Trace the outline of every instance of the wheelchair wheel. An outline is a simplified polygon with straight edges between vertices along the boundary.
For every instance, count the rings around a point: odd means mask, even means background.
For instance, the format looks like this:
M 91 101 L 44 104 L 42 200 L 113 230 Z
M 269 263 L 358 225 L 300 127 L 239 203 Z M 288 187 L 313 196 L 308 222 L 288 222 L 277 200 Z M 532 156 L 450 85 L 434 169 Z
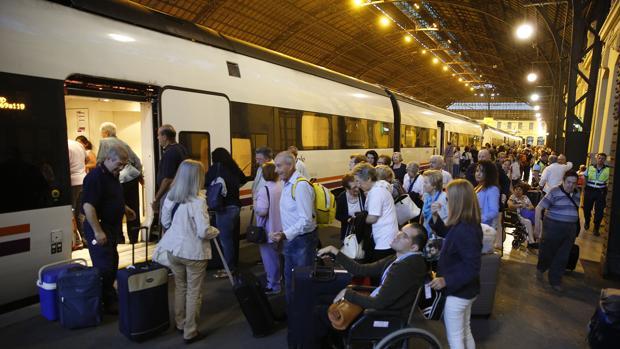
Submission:
M 515 237 L 512 242 L 512 247 L 513 249 L 517 249 L 520 245 L 521 243 L 520 239 L 518 239 L 515 235 Z
M 435 336 L 429 332 L 418 328 L 404 328 L 391 333 L 382 339 L 374 348 L 377 349 L 399 349 L 418 348 L 441 349 L 441 345 Z

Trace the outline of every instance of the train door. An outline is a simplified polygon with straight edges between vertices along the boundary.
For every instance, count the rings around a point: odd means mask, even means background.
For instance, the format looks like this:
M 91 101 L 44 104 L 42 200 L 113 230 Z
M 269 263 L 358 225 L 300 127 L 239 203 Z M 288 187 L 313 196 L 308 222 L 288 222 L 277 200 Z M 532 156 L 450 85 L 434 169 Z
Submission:
M 443 155 L 444 154 L 444 150 L 445 144 L 447 138 L 446 136 L 445 125 L 442 121 L 437 121 L 437 125 L 439 134 L 439 154 Z
M 149 225 L 152 218 L 150 206 L 155 193 L 155 165 L 157 144 L 154 135 L 154 125 L 153 104 L 156 99 L 157 87 L 128 82 L 81 76 L 72 76 L 65 81 L 67 93 L 65 97 L 65 104 L 67 135 L 68 139 L 75 139 L 79 136 L 85 137 L 92 146 L 92 154 L 96 157 L 102 157 L 98 153 L 102 137 L 101 126 L 105 123 L 112 123 L 116 130 L 116 137 L 127 144 L 140 160 L 142 167 L 142 184 L 137 185 L 137 192 L 130 190 L 125 193 L 126 204 L 135 208 L 141 225 Z M 131 264 L 131 246 L 127 244 L 118 244 L 119 268 Z M 143 260 L 145 255 L 145 244 L 140 242 L 135 245 L 136 261 Z M 84 248 L 74 250 L 72 257 L 89 259 L 88 249 Z M 127 243 L 127 227 L 124 221 L 123 226 L 124 236 Z M 74 234 L 74 245 L 78 239 Z

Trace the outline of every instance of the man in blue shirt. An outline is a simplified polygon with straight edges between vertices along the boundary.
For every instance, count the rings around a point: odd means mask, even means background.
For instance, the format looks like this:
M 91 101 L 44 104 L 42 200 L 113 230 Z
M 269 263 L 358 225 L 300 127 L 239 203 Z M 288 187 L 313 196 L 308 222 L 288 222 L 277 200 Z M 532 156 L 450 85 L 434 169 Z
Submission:
M 103 161 L 98 164 L 96 168 L 89 172 L 85 178 L 83 184 L 82 210 L 85 215 L 84 231 L 88 245 L 89 253 L 94 267 L 98 268 L 102 277 L 102 300 L 104 304 L 104 309 L 107 313 L 114 314 L 118 313 L 117 295 L 113 285 L 118 267 L 117 239 L 122 231 L 122 220 L 125 214 L 128 220 L 136 220 L 136 214 L 132 209 L 125 205 L 123 194 L 123 188 L 118 178 L 120 172 L 128 164 L 128 152 L 120 145 L 115 144 L 108 148 Z

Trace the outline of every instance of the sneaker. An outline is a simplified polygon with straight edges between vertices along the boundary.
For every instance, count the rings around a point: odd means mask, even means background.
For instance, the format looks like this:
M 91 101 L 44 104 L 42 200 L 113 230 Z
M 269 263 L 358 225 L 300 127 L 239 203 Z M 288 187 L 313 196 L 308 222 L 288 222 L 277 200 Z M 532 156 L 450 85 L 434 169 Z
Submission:
M 218 279 L 227 278 L 228 276 L 225 269 L 220 269 L 222 270 L 219 270 L 215 273 L 213 274 L 214 278 Z
M 551 285 L 551 287 L 554 291 L 559 292 L 564 292 L 564 288 L 560 285 Z
M 544 273 L 539 270 L 536 270 L 536 279 L 539 281 L 543 281 Z

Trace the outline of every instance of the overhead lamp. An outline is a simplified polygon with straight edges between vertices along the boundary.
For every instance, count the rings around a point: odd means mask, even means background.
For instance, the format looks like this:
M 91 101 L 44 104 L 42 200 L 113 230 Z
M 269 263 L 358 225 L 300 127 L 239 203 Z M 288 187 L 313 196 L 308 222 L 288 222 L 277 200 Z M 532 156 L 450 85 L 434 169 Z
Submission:
M 405 37 L 404 35 L 404 40 L 406 43 L 410 43 L 413 39 L 411 35 L 406 35 Z
M 426 54 L 427 52 L 426 48 L 425 50 L 424 48 L 422 51 L 422 54 Z
M 480 97 L 484 97 L 484 94 L 482 93 L 480 93 Z
M 494 97 L 495 95 L 495 93 L 493 93 L 492 92 L 491 97 Z
M 532 108 L 536 111 L 540 110 L 540 106 L 538 105 L 536 105 Z
M 466 82 L 465 85 L 466 87 L 469 86 L 469 83 Z
M 420 7 L 417 3 L 414 3 L 414 7 L 417 9 L 421 8 Z
M 530 97 L 530 101 L 531 100 L 535 102 L 539 100 L 540 98 L 540 97 L 537 93 L 533 93 Z
M 539 112 L 535 113 L 535 116 L 538 118 L 542 117 L 541 116 L 541 114 L 542 113 Z
M 454 73 L 452 73 L 453 78 L 455 76 L 457 75 Z
M 532 72 L 530 72 L 527 76 L 527 81 L 530 82 L 534 82 L 536 81 L 538 77 L 536 73 Z
M 518 39 L 524 40 L 528 39 L 533 35 L 534 31 L 534 29 L 532 25 L 528 23 L 521 23 L 517 28 L 515 32 L 515 34 Z
M 379 19 L 379 23 L 382 27 L 386 27 L 390 25 L 390 21 L 391 22 L 389 18 L 385 16 L 381 16 Z
M 436 57 L 435 56 L 432 60 L 433 65 L 434 64 L 438 64 L 439 63 L 439 59 Z
M 463 80 L 460 76 L 458 80 L 460 82 L 462 82 Z
M 444 65 L 442 69 L 444 70 L 442 71 L 448 71 L 448 69 L 449 69 L 447 65 Z
M 363 4 L 363 0 L 352 0 L 354 6 L 361 7 Z
M 475 89 L 472 87 L 470 87 L 470 91 L 473 91 Z

